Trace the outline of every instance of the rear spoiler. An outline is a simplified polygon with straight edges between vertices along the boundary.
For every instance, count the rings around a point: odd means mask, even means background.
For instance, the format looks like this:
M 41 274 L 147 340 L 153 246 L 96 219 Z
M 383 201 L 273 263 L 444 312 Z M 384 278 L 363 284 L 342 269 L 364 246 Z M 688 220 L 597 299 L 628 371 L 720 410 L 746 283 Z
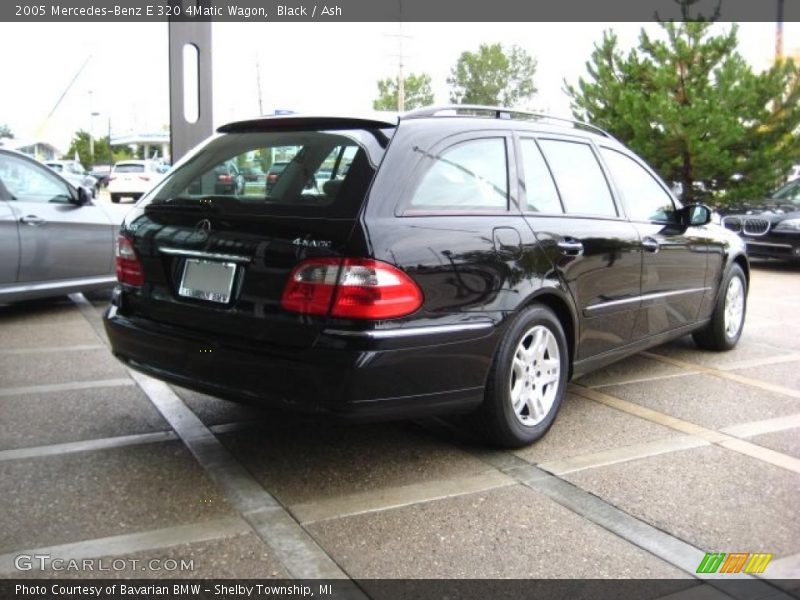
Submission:
M 311 129 L 327 130 L 362 129 L 371 131 L 398 126 L 398 119 L 388 117 L 384 119 L 376 118 L 307 116 L 301 115 L 281 115 L 272 117 L 264 117 L 234 122 L 221 126 L 216 130 L 220 133 L 239 133 L 277 131 L 295 131 Z

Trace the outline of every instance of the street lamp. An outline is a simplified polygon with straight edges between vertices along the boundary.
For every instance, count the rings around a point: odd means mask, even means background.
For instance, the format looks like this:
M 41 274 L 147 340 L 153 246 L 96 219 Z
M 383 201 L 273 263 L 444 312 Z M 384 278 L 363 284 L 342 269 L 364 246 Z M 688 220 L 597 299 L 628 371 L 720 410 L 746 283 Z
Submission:
M 94 111 L 90 113 L 90 130 L 89 135 L 90 149 L 90 153 L 92 164 L 94 164 L 95 160 L 94 142 L 93 129 L 94 117 L 99 116 L 99 112 Z

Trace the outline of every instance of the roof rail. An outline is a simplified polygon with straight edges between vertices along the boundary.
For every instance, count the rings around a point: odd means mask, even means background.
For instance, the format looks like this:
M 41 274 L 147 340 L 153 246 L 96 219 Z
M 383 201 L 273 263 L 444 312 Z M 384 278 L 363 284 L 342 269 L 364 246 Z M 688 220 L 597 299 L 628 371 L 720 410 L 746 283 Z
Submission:
M 584 129 L 614 139 L 611 134 L 599 127 L 581 121 L 539 113 L 492 106 L 461 104 L 453 104 L 451 105 L 444 105 L 424 107 L 407 112 L 401 115 L 401 119 L 408 119 L 443 116 L 460 116 L 460 113 L 467 113 L 477 117 L 482 113 L 488 113 L 487 116 L 499 119 L 508 119 L 517 118 L 544 121 L 551 121 L 557 124 L 568 124 L 575 128 Z

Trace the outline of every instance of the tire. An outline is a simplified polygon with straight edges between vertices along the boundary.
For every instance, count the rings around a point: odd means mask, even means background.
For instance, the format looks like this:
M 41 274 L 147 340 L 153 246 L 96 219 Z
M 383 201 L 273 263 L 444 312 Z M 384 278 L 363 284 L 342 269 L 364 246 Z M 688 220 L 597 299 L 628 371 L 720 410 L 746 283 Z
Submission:
M 703 329 L 692 334 L 694 341 L 700 348 L 717 351 L 726 351 L 732 349 L 740 339 L 743 330 L 746 312 L 747 283 L 743 270 L 739 265 L 734 263 L 728 270 L 722 282 L 715 307 L 709 324 Z
M 563 328 L 555 314 L 547 307 L 535 305 L 524 310 L 514 319 L 500 345 L 489 373 L 483 404 L 475 415 L 486 438 L 491 442 L 504 447 L 518 447 L 530 444 L 543 436 L 553 423 L 566 391 L 569 362 L 568 348 Z
M 120 195 L 116 194 L 110 194 L 110 198 L 112 203 L 119 203 L 121 198 Z

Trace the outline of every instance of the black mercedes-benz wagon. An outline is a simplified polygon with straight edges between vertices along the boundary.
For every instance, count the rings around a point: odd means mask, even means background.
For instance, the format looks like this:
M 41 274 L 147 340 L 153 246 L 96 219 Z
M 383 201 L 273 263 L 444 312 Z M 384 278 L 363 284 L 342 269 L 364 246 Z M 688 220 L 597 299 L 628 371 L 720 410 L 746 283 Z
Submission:
M 529 443 L 546 433 L 555 417 L 570 379 L 643 349 L 689 333 L 704 349 L 725 350 L 737 344 L 744 324 L 749 268 L 743 243 L 735 234 L 710 223 L 710 210 L 702 205 L 681 206 L 644 162 L 605 132 L 586 124 L 498 108 L 461 106 L 419 109 L 394 119 L 284 116 L 232 123 L 190 154 L 128 214 L 117 243 L 118 284 L 104 322 L 117 358 L 155 377 L 229 399 L 368 418 L 395 418 L 471 411 L 492 442 L 510 446 Z M 268 173 L 272 163 L 286 163 L 272 185 L 256 180 L 223 195 L 216 186 L 218 165 L 231 162 Z

